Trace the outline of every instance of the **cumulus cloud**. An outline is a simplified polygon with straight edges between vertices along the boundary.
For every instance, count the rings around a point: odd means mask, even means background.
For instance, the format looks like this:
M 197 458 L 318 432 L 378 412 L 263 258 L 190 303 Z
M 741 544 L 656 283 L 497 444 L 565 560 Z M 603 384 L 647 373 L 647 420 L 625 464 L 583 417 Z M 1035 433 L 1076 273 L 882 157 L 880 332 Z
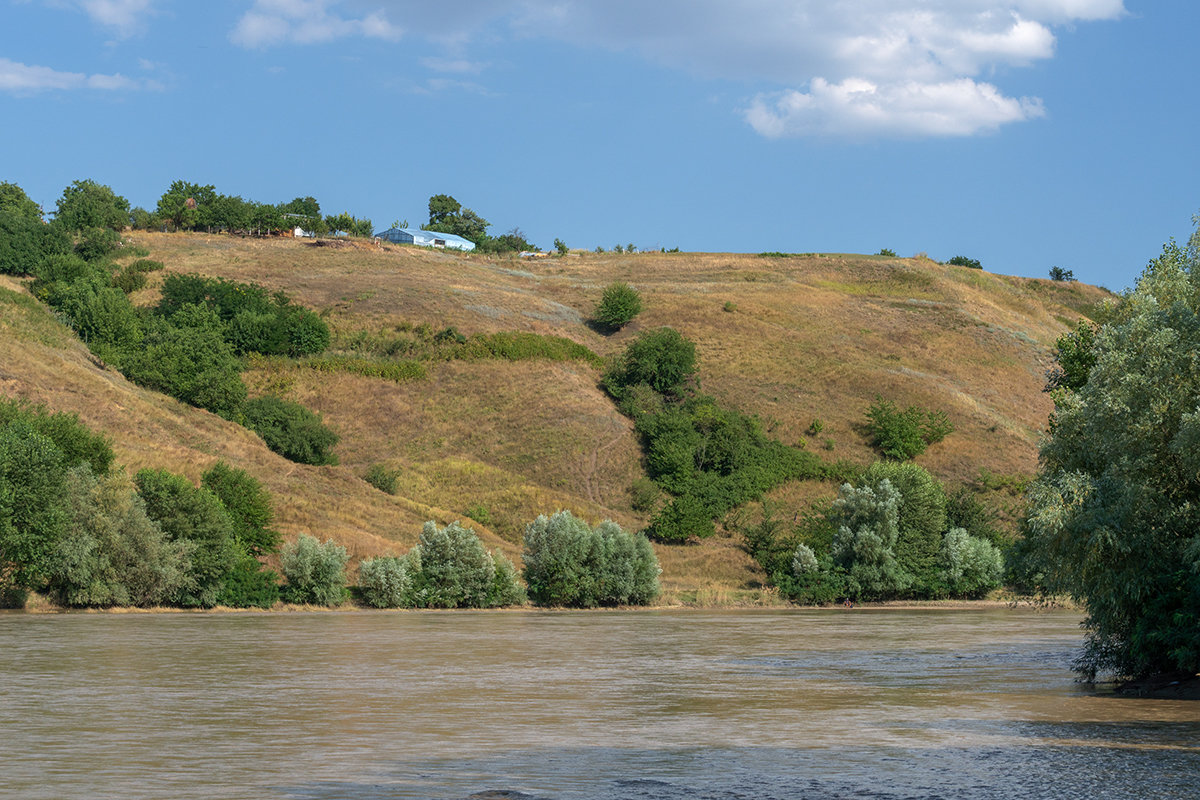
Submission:
M 235 44 L 248 48 L 263 48 L 286 43 L 303 44 L 321 43 L 352 36 L 358 36 L 393 41 L 398 40 L 403 32 L 389 21 L 382 10 L 375 10 L 357 18 L 341 16 L 330 9 L 335 3 L 330 0 L 256 0 L 251 9 L 242 16 L 229 36 Z
M 815 77 L 807 92 L 791 90 L 773 97 L 758 96 L 744 115 L 758 133 L 771 138 L 792 135 L 846 135 L 862 137 L 887 136 L 962 136 L 995 129 L 1004 124 L 1042 116 L 1044 111 L 1041 101 L 1035 98 L 1014 99 L 1003 96 L 994 86 L 964 78 L 936 84 L 912 82 L 880 85 L 864 79 L 848 79 L 836 84 Z
M 753 128 L 766 136 L 849 133 L 878 135 L 964 136 L 1044 114 L 1040 100 L 1006 96 L 999 85 L 1003 72 L 1053 57 L 1056 44 L 1055 27 L 1081 22 L 1119 18 L 1126 12 L 1120 0 L 741 0 L 518 0 L 461 0 L 451 27 L 460 38 L 505 28 L 518 37 L 555 39 L 583 46 L 635 52 L 656 62 L 712 78 L 774 84 L 774 91 L 752 100 L 744 114 Z M 416 31 L 446 30 L 445 14 L 436 6 L 415 0 L 372 0 L 393 11 Z
M 142 83 L 118 74 L 90 74 L 69 72 L 56 70 L 48 67 L 24 64 L 0 57 L 0 91 L 16 94 L 29 94 L 52 90 L 77 90 L 86 89 L 110 91 L 142 88 Z

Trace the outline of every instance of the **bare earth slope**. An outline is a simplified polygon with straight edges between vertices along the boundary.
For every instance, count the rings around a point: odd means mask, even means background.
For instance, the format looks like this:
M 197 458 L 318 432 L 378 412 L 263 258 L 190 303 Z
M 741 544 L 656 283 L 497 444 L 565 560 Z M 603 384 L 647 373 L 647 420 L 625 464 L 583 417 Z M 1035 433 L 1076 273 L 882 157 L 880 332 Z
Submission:
M 519 330 L 567 337 L 606 357 L 617 353 L 641 330 L 669 324 L 697 343 L 702 388 L 727 404 L 760 416 L 772 437 L 864 464 L 874 457 L 862 428 L 865 409 L 875 396 L 947 411 L 957 431 L 917 460 L 948 483 L 981 482 L 981 476 L 1020 476 L 1036 470 L 1036 444 L 1052 404 L 1041 390 L 1054 339 L 1109 293 L 1095 287 L 1002 276 L 915 259 L 830 254 L 781 258 L 731 254 L 586 254 L 544 259 L 496 258 L 396 247 L 180 234 L 136 234 L 132 237 L 170 270 L 258 282 L 322 312 L 343 343 L 360 334 L 383 336 L 424 324 L 466 334 Z M 594 522 L 606 517 L 639 529 L 648 519 L 631 507 L 630 484 L 643 473 L 633 428 L 598 387 L 599 370 L 584 361 L 457 361 L 428 363 L 428 378 L 401 383 L 275 364 L 261 365 L 245 374 L 252 393 L 280 392 L 320 412 L 341 437 L 338 467 L 305 467 L 274 456 L 250 431 L 131 384 L 101 364 L 14 280 L 0 284 L 0 391 L 73 412 L 112 437 L 120 461 L 131 469 L 158 465 L 197 479 L 219 457 L 252 473 L 272 491 L 285 538 L 305 532 L 342 541 L 356 558 L 410 547 L 426 518 L 446 522 L 486 508 L 488 525 L 472 524 L 492 544 L 517 555 L 522 526 L 538 514 L 568 508 Z M 669 598 L 728 603 L 753 594 L 759 576 L 733 537 L 721 536 L 696 546 L 658 548 Z M 646 309 L 633 324 L 608 337 L 585 324 L 605 284 L 625 280 L 642 291 Z M 784 487 L 774 494 L 789 514 L 835 487 L 815 484 Z M 401 470 L 398 496 L 387 496 L 360 479 L 373 462 Z M 134 302 L 156 302 L 155 280 Z M 805 433 L 815 418 L 824 424 L 816 438 Z

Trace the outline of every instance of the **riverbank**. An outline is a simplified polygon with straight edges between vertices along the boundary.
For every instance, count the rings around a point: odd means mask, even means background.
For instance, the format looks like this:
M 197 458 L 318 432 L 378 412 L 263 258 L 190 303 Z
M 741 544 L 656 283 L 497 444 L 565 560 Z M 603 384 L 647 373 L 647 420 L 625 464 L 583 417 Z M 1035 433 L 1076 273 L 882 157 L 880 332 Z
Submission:
M 485 610 L 491 613 L 515 613 L 550 610 L 581 612 L 641 611 L 790 610 L 822 608 L 849 611 L 877 610 L 972 609 L 1034 607 L 1027 600 L 998 592 L 980 599 L 902 600 L 856 603 L 851 605 L 803 606 L 788 602 L 773 591 L 735 594 L 724 593 L 701 599 L 682 600 L 677 597 L 667 597 L 652 605 L 611 608 L 571 609 L 539 607 L 530 604 Z M 256 614 L 379 612 L 426 612 L 439 613 L 454 609 L 429 609 L 409 608 L 379 609 L 349 600 L 336 606 L 293 604 L 280 602 L 269 608 L 237 608 L 222 606 L 201 609 L 170 606 L 139 607 L 127 606 L 100 608 L 72 608 L 57 605 L 41 595 L 31 592 L 23 609 L 0 609 L 1 613 L 56 614 Z M 1066 599 L 1049 604 L 1047 608 L 1074 610 L 1078 607 Z

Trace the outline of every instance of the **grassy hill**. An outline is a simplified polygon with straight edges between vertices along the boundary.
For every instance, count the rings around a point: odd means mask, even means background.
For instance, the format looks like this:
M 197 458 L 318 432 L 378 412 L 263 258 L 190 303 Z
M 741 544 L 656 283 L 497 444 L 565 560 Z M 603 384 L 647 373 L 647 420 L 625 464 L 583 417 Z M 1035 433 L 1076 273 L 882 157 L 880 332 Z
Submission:
M 416 359 L 426 377 L 399 381 L 328 370 L 329 362 L 253 359 L 245 376 L 252 394 L 276 392 L 318 411 L 341 437 L 338 467 L 307 467 L 281 459 L 244 428 L 131 384 L 96 358 L 15 280 L 0 278 L 0 391 L 77 413 L 85 423 L 111 436 L 120 462 L 130 468 L 165 467 L 194 479 L 222 457 L 259 478 L 275 497 L 278 526 L 288 539 L 305 532 L 344 543 L 354 559 L 407 550 L 428 518 L 444 523 L 472 514 L 486 542 L 518 557 L 521 530 L 535 515 L 567 508 L 593 522 L 606 517 L 637 530 L 649 519 L 632 507 L 631 483 L 643 473 L 633 427 L 598 386 L 600 368 L 589 358 L 511 360 L 493 357 L 451 357 L 457 339 L 479 333 L 517 332 L 569 339 L 605 358 L 618 353 L 638 331 L 670 324 L 697 344 L 702 389 L 738 410 L 759 415 L 771 437 L 865 465 L 875 457 L 863 428 L 865 410 L 875 396 L 947 411 L 956 431 L 917 460 L 949 485 L 970 484 L 1005 504 L 1005 490 L 1036 469 L 1036 445 L 1052 404 L 1042 390 L 1054 340 L 1110 294 L 1094 286 L 1001 276 L 931 261 L 842 254 L 777 257 L 731 254 L 580 254 L 544 259 L 491 257 L 361 243 L 247 239 L 218 235 L 135 233 L 131 238 L 172 271 L 258 282 L 321 312 L 335 332 L 332 351 L 384 363 Z M 733 535 L 724 534 L 695 546 L 658 547 L 667 601 L 754 602 L 760 575 Z M 586 324 L 604 286 L 619 279 L 640 289 L 647 309 L 623 331 L 607 337 Z M 836 487 L 816 482 L 784 486 L 771 497 L 790 518 Z M 361 480 L 368 466 L 379 463 L 399 471 L 398 493 L 390 497 Z M 155 303 L 163 273 L 155 273 L 134 303 Z M 819 435 L 807 433 L 814 419 L 823 423 Z

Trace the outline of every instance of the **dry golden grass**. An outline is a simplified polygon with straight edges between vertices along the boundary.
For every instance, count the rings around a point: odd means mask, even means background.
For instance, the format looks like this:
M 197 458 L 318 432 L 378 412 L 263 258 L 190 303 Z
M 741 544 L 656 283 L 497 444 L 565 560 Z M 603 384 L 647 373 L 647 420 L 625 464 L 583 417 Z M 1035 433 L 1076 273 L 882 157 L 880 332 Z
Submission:
M 947 410 L 957 431 L 917 460 L 946 482 L 971 482 L 984 470 L 997 475 L 1031 474 L 1051 402 L 1041 391 L 1054 340 L 1088 307 L 1110 295 L 1095 287 L 1002 276 L 915 259 L 838 255 L 773 258 L 734 254 L 582 254 L 532 261 L 387 246 L 328 247 L 301 240 L 139 233 L 132 236 L 171 272 L 193 272 L 264 284 L 316 309 L 340 332 L 386 332 L 421 324 L 473 334 L 517 330 L 564 336 L 606 356 L 618 353 L 640 331 L 669 324 L 697 343 L 702 389 L 740 410 L 759 415 L 770 435 L 830 457 L 866 463 L 874 457 L 862 429 L 865 409 L 875 396 Z M 110 435 L 123 465 L 166 467 L 195 479 L 220 457 L 260 478 L 276 499 L 279 526 L 288 538 L 303 532 L 339 540 L 358 558 L 405 549 L 416 540 L 422 521 L 463 519 L 472 505 L 488 509 L 489 527 L 470 523 L 489 543 L 517 556 L 521 529 L 536 515 L 566 508 L 593 522 L 607 517 L 637 529 L 648 520 L 630 507 L 630 483 L 642 473 L 633 428 L 598 388 L 598 370 L 581 362 L 455 362 L 430 364 L 427 380 L 400 383 L 268 364 L 245 374 L 252 393 L 281 393 L 320 411 L 339 436 L 339 467 L 304 467 L 278 458 L 246 429 L 134 386 L 99 363 L 55 320 L 10 280 L 0 284 L 0 391 L 78 413 L 86 423 Z M 667 602 L 773 603 L 756 567 L 729 534 L 697 546 L 658 548 Z M 634 323 L 608 337 L 585 325 L 605 284 L 623 280 L 642 291 L 646 309 Z M 834 490 L 826 484 L 798 484 L 777 489 L 771 498 L 789 517 Z M 373 462 L 402 470 L 396 497 L 383 494 L 360 479 Z M 134 302 L 155 303 L 162 273 L 154 273 Z M 816 437 L 804 433 L 815 418 L 825 425 Z

